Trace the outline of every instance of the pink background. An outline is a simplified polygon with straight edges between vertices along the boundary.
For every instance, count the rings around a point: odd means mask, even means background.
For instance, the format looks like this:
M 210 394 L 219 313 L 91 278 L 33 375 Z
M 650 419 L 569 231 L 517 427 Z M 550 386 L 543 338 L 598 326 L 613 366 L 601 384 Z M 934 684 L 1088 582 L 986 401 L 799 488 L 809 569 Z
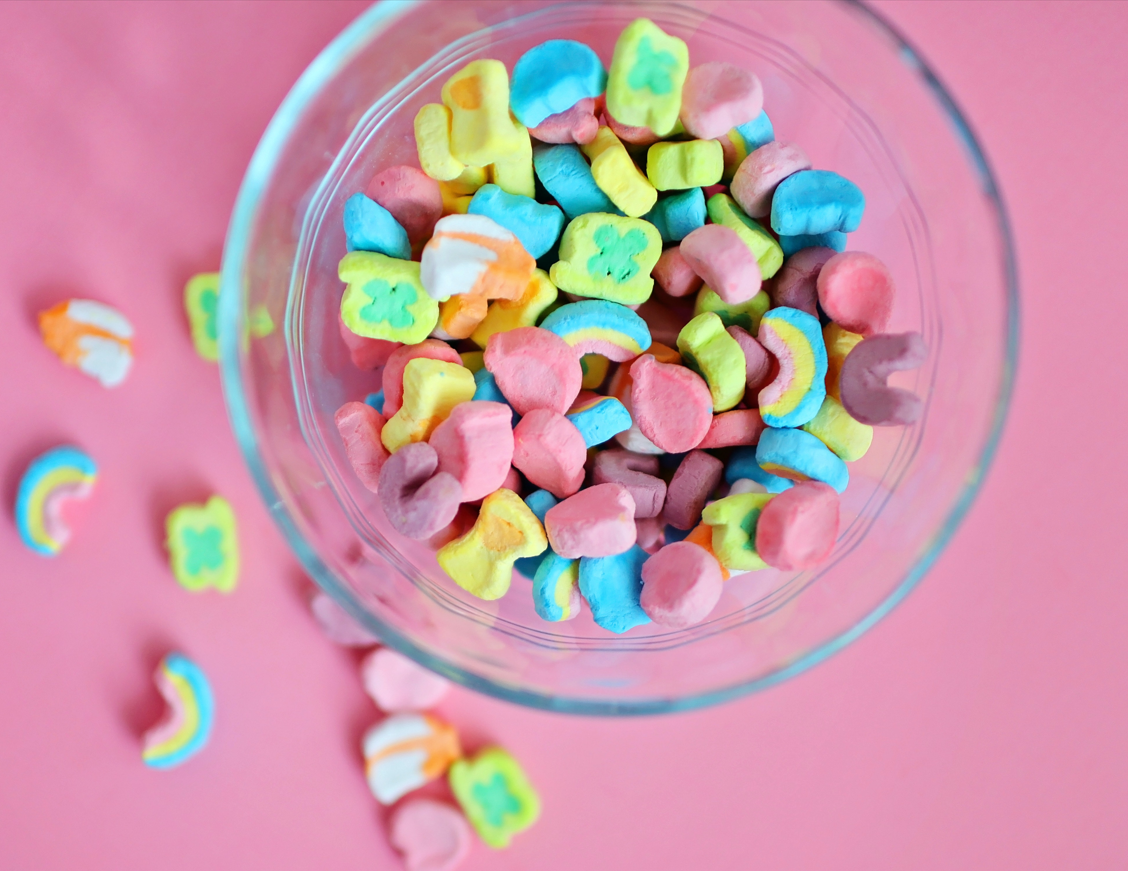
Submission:
M 245 164 L 274 109 L 305 65 L 362 8 L 360 4 L 0 5 L 0 355 L 3 599 L 0 620 L 0 867 L 195 870 L 203 868 L 364 869 L 397 867 L 357 761 L 359 735 L 379 716 L 359 687 L 353 655 L 327 644 L 304 610 L 307 583 L 263 510 L 227 428 L 216 368 L 193 355 L 179 300 L 187 276 L 217 266 L 227 220 Z M 1128 864 L 1126 721 L 1128 463 L 1124 461 L 1125 243 L 1128 5 L 950 3 L 878 4 L 933 62 L 966 111 L 1000 174 L 1017 234 L 1023 290 L 1023 347 L 1014 405 L 998 460 L 964 526 L 919 590 L 865 638 L 813 671 L 760 695 L 696 714 L 625 721 L 568 718 L 523 710 L 459 690 L 442 707 L 472 746 L 497 740 L 520 757 L 543 796 L 543 820 L 505 853 L 476 846 L 466 869 L 795 869 L 1114 868 Z M 47 561 L 21 548 L 9 514 L 20 472 L 31 456 L 61 441 L 76 441 L 99 458 L 103 472 L 93 516 L 62 558 Z M 38 341 L 33 313 L 69 294 L 120 304 L 139 328 L 139 364 L 123 388 L 109 393 L 55 362 Z M 240 517 L 245 569 L 234 596 L 188 595 L 173 582 L 161 551 L 162 519 L 169 507 L 215 490 L 228 495 Z M 149 674 L 169 647 L 184 649 L 208 670 L 219 702 L 213 745 L 175 772 L 151 772 L 140 763 L 138 737 L 162 711 Z

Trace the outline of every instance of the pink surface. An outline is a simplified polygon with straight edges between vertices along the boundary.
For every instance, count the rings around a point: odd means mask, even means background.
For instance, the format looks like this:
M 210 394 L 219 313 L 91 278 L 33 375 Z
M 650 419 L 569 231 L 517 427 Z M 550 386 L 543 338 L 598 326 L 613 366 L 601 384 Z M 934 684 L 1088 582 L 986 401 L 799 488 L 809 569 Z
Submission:
M 0 380 L 3 502 L 11 506 L 19 473 L 33 454 L 62 441 L 75 441 L 99 459 L 103 472 L 90 516 L 63 557 L 46 561 L 19 546 L 8 507 L 0 524 L 4 601 L 0 614 L 0 868 L 367 869 L 398 868 L 363 776 L 358 740 L 378 715 L 361 687 L 355 654 L 329 646 L 305 610 L 306 582 L 260 504 L 227 428 L 215 367 L 194 357 L 180 305 L 181 286 L 192 272 L 217 267 L 228 214 L 255 142 L 289 86 L 315 53 L 361 9 L 360 4 L 39 5 L 0 4 Z M 525 711 L 457 689 L 441 706 L 471 749 L 496 740 L 519 756 L 543 796 L 543 819 L 503 854 L 475 845 L 465 869 L 797 869 L 1114 868 L 1128 860 L 1125 665 L 1127 661 L 1128 465 L 1124 460 L 1124 243 L 1128 140 L 1125 4 L 881 4 L 935 65 L 970 115 L 1000 175 L 1018 237 L 1024 297 L 1024 343 L 1015 403 L 997 463 L 963 528 L 919 590 L 872 632 L 824 665 L 768 692 L 698 714 L 629 721 L 578 719 Z M 120 305 L 138 327 L 137 364 L 126 385 L 111 393 L 55 360 L 37 341 L 34 312 L 74 293 Z M 217 488 L 238 511 L 245 569 L 234 595 L 190 595 L 173 583 L 161 551 L 162 517 L 177 501 L 203 498 Z M 177 771 L 149 771 L 140 760 L 140 736 L 162 713 L 151 673 L 169 647 L 180 648 L 209 672 L 218 704 L 212 745 Z

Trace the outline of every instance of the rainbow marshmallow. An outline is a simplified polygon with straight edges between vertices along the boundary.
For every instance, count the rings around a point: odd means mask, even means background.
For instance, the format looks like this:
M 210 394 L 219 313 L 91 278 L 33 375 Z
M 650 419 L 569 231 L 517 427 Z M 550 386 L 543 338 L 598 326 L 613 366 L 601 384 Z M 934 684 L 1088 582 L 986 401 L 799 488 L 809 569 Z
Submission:
M 615 362 L 622 362 L 633 359 L 647 350 L 651 344 L 651 336 L 645 321 L 635 312 L 623 305 L 605 300 L 586 300 L 562 306 L 551 313 L 541 322 L 540 326 L 562 337 L 580 356 L 591 353 L 599 354 Z
M 108 388 L 116 387 L 124 381 L 132 364 L 132 326 L 122 314 L 110 306 L 90 300 L 72 299 L 63 302 L 39 314 L 39 326 L 44 342 L 65 364 L 76 367 Z
M 66 545 L 72 535 L 67 516 L 73 506 L 84 501 L 90 496 L 97 478 L 97 466 L 90 456 L 74 447 L 59 447 L 42 454 L 30 464 L 20 482 L 15 508 L 17 527 L 22 540 L 31 549 L 45 556 L 54 556 Z
M 444 774 L 452 762 L 461 757 L 461 750 L 457 733 L 453 727 L 435 717 L 425 714 L 405 713 L 390 716 L 369 730 L 363 740 L 363 754 L 365 758 L 366 776 L 370 789 L 381 804 L 390 805 L 403 796 Z
M 148 766 L 162 769 L 171 768 L 179 765 L 200 751 L 208 742 L 214 722 L 214 700 L 210 685 L 204 673 L 195 663 L 178 653 L 170 653 L 164 657 L 155 674 L 158 689 L 168 705 L 165 717 L 145 734 L 142 758 Z
M 763 420 L 769 427 L 784 428 L 799 427 L 814 418 L 823 402 L 828 359 L 819 320 L 811 315 L 793 308 L 777 307 L 763 315 L 758 333 L 759 342 L 775 356 L 779 364 L 779 372 L 776 378 L 760 391 L 758 399 Z

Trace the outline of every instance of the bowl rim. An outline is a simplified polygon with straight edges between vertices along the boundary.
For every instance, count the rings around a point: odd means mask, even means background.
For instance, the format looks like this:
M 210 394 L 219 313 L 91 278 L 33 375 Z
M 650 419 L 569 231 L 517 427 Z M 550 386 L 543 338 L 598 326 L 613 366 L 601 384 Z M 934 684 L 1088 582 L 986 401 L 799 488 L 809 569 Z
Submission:
M 856 11 L 890 41 L 937 101 L 953 126 L 997 220 L 1006 287 L 1005 347 L 998 395 L 984 446 L 959 495 L 930 544 L 887 598 L 856 624 L 773 672 L 729 686 L 683 697 L 616 700 L 552 695 L 498 683 L 436 657 L 372 614 L 344 587 L 305 539 L 287 511 L 262 460 L 242 381 L 241 358 L 241 275 L 256 209 L 290 134 L 325 80 L 368 39 L 374 29 L 386 25 L 424 0 L 380 0 L 346 27 L 307 67 L 281 103 L 255 149 L 236 198 L 224 245 L 218 311 L 219 368 L 230 424 L 253 479 L 268 510 L 289 545 L 311 578 L 385 645 L 464 686 L 487 695 L 532 708 L 574 714 L 613 716 L 682 712 L 719 704 L 775 685 L 816 666 L 857 639 L 893 610 L 920 582 L 952 539 L 978 494 L 998 450 L 1013 393 L 1019 349 L 1020 318 L 1017 264 L 1010 220 L 997 180 L 980 142 L 954 98 L 911 42 L 887 18 L 859 0 L 833 0 L 840 6 Z

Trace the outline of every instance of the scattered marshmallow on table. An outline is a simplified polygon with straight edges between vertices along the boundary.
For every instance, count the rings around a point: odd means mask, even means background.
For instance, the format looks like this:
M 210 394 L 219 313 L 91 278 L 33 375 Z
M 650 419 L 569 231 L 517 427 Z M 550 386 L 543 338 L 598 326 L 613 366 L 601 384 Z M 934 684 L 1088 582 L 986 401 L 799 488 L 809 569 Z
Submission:
M 450 725 L 430 714 L 400 713 L 389 716 L 373 727 L 365 734 L 362 744 L 367 780 L 372 793 L 381 804 L 390 805 L 408 793 L 443 775 L 462 754 L 457 731 Z
M 71 540 L 80 511 L 85 508 L 92 494 L 98 475 L 97 464 L 88 454 L 75 447 L 65 446 L 49 450 L 32 461 L 21 477 L 17 492 L 14 513 L 19 536 L 27 547 L 44 556 L 56 556 Z
M 208 744 L 213 729 L 215 704 L 212 688 L 204 672 L 196 663 L 179 653 L 169 653 L 163 658 L 156 671 L 155 682 L 166 704 L 166 711 L 160 722 L 144 734 L 142 759 L 151 768 L 166 769 L 178 766 L 197 754 Z
M 89 300 L 72 299 L 60 303 L 38 314 L 38 323 L 44 344 L 68 366 L 72 366 L 100 382 L 103 387 L 111 388 L 119 386 L 129 373 L 133 360 L 132 344 L 133 326 L 119 311 L 105 304 Z
M 463 814 L 448 804 L 428 798 L 414 797 L 397 806 L 388 820 L 389 842 L 402 855 L 406 871 L 453 871 L 468 855 L 473 841 L 471 829 Z
M 451 683 L 446 679 L 426 669 L 394 650 L 384 647 L 370 652 L 361 663 L 361 678 L 365 690 L 379 708 L 386 713 L 421 712 L 432 708 L 444 698 L 451 688 Z
M 211 496 L 205 504 L 183 504 L 172 510 L 165 519 L 166 545 L 169 552 L 170 567 L 178 583 L 190 592 L 199 592 L 211 588 L 227 594 L 234 590 L 238 579 L 240 561 L 235 516 L 230 504 L 220 496 Z
M 488 747 L 471 758 L 461 758 L 451 766 L 448 779 L 452 791 L 468 820 L 483 841 L 494 849 L 507 848 L 513 836 L 525 830 L 535 823 L 540 813 L 540 799 L 521 766 L 514 757 L 500 747 Z

